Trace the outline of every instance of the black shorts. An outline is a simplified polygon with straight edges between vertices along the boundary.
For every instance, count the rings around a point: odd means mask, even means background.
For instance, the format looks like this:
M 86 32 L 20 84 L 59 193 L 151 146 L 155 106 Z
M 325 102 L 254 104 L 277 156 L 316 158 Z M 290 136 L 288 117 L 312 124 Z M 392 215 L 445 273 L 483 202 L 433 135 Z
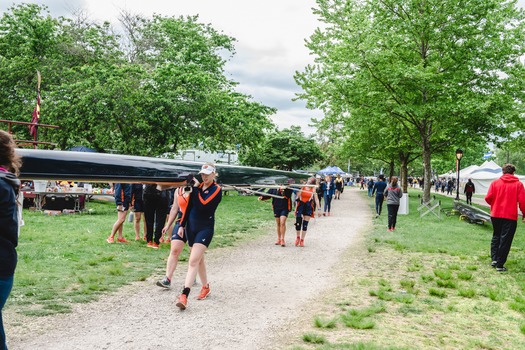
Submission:
M 204 227 L 194 231 L 190 230 L 186 230 L 186 232 L 188 240 L 188 244 L 191 248 L 192 247 L 194 243 L 199 243 L 204 245 L 208 247 L 212 240 L 214 234 L 214 230 L 213 226 L 210 227 Z
M 277 218 L 281 217 L 282 216 L 288 217 L 289 211 L 286 209 L 274 209 L 274 217 Z
M 144 201 L 142 199 L 138 200 L 137 199 L 134 201 L 133 210 L 135 212 L 144 212 Z

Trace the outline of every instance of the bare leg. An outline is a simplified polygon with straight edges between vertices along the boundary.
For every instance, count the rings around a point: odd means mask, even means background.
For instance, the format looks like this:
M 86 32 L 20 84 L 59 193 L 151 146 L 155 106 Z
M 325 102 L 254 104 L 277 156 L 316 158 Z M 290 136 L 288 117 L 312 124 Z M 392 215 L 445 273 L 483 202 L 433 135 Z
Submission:
M 135 240 L 140 240 L 140 224 L 142 216 L 142 213 L 140 212 L 134 212 L 134 224 L 135 236 Z
M 284 244 L 286 229 L 286 223 L 287 217 L 285 216 L 281 216 L 277 219 L 279 220 L 278 225 L 279 228 L 278 231 L 280 234 L 280 238 Z
M 183 241 L 176 239 L 178 240 L 173 240 L 171 241 L 170 252 L 167 262 L 166 269 L 166 276 L 170 280 L 171 280 L 178 263 L 178 259 L 184 247 L 185 243 Z
M 122 212 L 118 210 L 118 216 L 117 220 L 114 224 L 111 231 L 110 238 L 114 238 L 114 237 L 118 230 L 118 237 L 121 238 L 123 237 L 122 228 L 123 228 L 123 224 L 126 218 L 127 211 Z
M 203 260 L 204 254 L 207 248 L 205 245 L 199 243 L 195 243 L 192 248 L 191 251 L 188 266 L 188 270 L 185 281 L 184 286 L 190 288 L 193 284 L 195 280 L 197 274 L 200 268 L 201 261 Z M 202 283 L 207 282 L 207 277 L 204 270 L 204 275 L 200 276 Z

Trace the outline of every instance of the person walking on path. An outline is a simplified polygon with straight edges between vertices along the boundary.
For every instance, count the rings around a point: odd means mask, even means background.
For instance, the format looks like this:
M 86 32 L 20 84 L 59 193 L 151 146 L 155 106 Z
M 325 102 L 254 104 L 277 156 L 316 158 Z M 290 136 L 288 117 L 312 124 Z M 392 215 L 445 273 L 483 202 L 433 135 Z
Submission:
M 187 236 L 184 227 L 180 226 L 186 214 L 191 194 L 193 190 L 192 183 L 196 183 L 192 176 L 190 177 L 184 187 L 180 187 L 175 190 L 173 202 L 166 224 L 162 230 L 163 235 L 167 232 L 175 221 L 175 225 L 172 231 L 170 251 L 166 265 L 166 274 L 164 278 L 156 282 L 156 285 L 163 288 L 170 288 L 171 284 L 171 280 L 178 263 L 178 259 L 187 241 Z M 204 258 L 202 258 L 199 267 L 199 275 L 201 276 L 203 270 L 205 274 L 205 267 Z
M 311 185 L 315 185 L 316 181 L 312 176 L 307 182 L 307 186 L 301 188 L 297 203 L 295 214 L 296 220 L 295 224 L 296 234 L 295 246 L 304 247 L 304 242 L 310 219 L 315 216 L 315 207 L 320 210 L 315 188 Z
M 19 216 L 17 202 L 17 198 L 20 186 L 20 181 L 17 177 L 21 163 L 21 159 L 15 152 L 16 145 L 11 135 L 0 129 L 0 349 L 7 350 L 7 345 L 2 316 L 2 310 L 12 290 L 14 279 L 14 275 L 17 263 L 17 253 L 16 248 L 18 244 L 19 226 Z
M 293 191 L 288 188 L 281 188 L 277 189 L 269 189 L 267 193 L 274 196 L 279 196 L 283 198 L 272 197 L 270 196 L 260 196 L 258 199 L 262 201 L 267 200 L 271 198 L 274 217 L 276 221 L 277 233 L 277 240 L 274 245 L 280 245 L 285 248 L 286 244 L 285 239 L 286 227 L 286 223 L 288 215 L 292 208 L 292 203 L 291 199 Z
M 372 197 L 373 188 L 374 184 L 374 180 L 371 178 L 369 178 L 367 184 L 368 193 L 368 197 Z
M 466 203 L 472 205 L 472 197 L 475 192 L 475 186 L 471 179 L 469 178 L 467 183 L 466 183 L 464 188 L 464 192 L 466 195 Z
M 189 246 L 191 250 L 188 265 L 188 269 L 182 292 L 179 297 L 176 306 L 183 310 L 187 308 L 187 301 L 190 291 L 190 287 L 194 282 L 197 274 L 199 271 L 202 285 L 201 291 L 197 298 L 199 301 L 204 299 L 210 294 L 210 287 L 208 283 L 206 271 L 202 271 L 199 269 L 204 258 L 204 254 L 212 240 L 214 234 L 215 216 L 215 212 L 222 198 L 222 188 L 215 182 L 216 172 L 215 166 L 210 163 L 206 163 L 202 167 L 199 173 L 202 178 L 202 183 L 197 187 L 193 188 L 186 214 L 181 222 L 181 226 L 185 227 Z
M 335 199 L 339 200 L 340 198 L 341 193 L 343 192 L 343 188 L 344 184 L 343 179 L 339 173 L 336 177 L 335 181 L 334 179 L 335 189 L 335 194 L 334 199 Z
M 403 195 L 403 191 L 398 185 L 398 177 L 392 177 L 391 182 L 389 187 L 385 190 L 384 195 L 386 198 L 387 203 L 388 219 L 388 231 L 391 232 L 395 230 L 397 219 L 397 215 L 399 208 L 400 204 L 400 200 Z
M 518 213 L 517 209 L 518 205 L 522 214 L 522 222 L 525 222 L 525 190 L 524 186 L 514 174 L 516 169 L 514 165 L 510 164 L 505 164 L 502 168 L 503 175 L 498 179 L 492 182 L 486 195 L 485 200 L 490 206 L 493 235 L 491 242 L 491 249 L 492 267 L 495 267 L 498 272 L 503 272 L 507 270 L 504 265 L 507 260 L 517 226 Z
M 375 202 L 376 214 L 376 218 L 380 216 L 382 211 L 382 207 L 384 199 L 384 191 L 387 186 L 387 183 L 385 182 L 384 175 L 380 174 L 378 178 L 378 179 L 377 183 L 376 181 L 373 187 L 372 195 L 373 197 L 375 193 Z
M 325 181 L 322 185 L 324 204 L 324 210 L 323 215 L 326 216 L 330 216 L 331 208 L 331 203 L 335 193 L 335 185 L 332 176 L 328 175 L 325 177 Z
M 118 217 L 112 228 L 111 235 L 105 240 L 109 243 L 114 243 L 114 236 L 118 233 L 117 242 L 122 243 L 128 243 L 128 241 L 124 238 L 123 233 L 123 227 L 131 202 L 131 198 L 132 194 L 131 185 L 127 184 L 116 183 L 114 187 L 114 196 L 117 207 L 117 213 Z

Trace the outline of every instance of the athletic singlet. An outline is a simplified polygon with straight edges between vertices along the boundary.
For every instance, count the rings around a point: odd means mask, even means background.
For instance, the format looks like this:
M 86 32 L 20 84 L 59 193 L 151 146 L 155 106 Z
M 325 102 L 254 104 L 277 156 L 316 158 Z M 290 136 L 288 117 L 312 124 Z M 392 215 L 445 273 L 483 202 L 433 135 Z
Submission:
M 212 185 L 205 190 L 202 189 L 204 183 L 201 183 L 198 187 L 194 187 L 190 195 L 190 201 L 188 207 L 187 214 L 181 222 L 183 226 L 188 222 L 189 226 L 192 230 L 198 230 L 203 227 L 214 226 L 214 217 L 215 211 L 222 198 L 222 191 L 220 186 L 214 182 Z
M 178 222 L 182 222 L 184 218 L 189 201 L 189 195 L 188 193 L 188 197 L 184 197 L 185 193 L 182 186 L 178 190 L 177 197 L 178 209 L 178 213 L 176 221 Z
M 313 198 L 313 194 L 315 190 L 315 188 L 313 187 L 303 187 L 302 189 L 301 187 L 300 197 L 300 201 L 305 203 L 309 201 Z

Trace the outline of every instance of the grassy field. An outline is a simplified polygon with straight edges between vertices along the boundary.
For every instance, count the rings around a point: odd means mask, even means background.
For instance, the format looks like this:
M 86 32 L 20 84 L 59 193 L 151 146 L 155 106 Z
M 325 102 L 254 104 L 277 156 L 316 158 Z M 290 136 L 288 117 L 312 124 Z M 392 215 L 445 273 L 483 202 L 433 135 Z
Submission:
M 117 216 L 113 201 L 96 200 L 85 204 L 90 213 L 83 214 L 48 216 L 40 212 L 24 211 L 24 218 L 26 225 L 22 227 L 18 246 L 19 261 L 15 275 L 15 283 L 5 309 L 13 308 L 19 313 L 30 316 L 38 316 L 70 312 L 72 303 L 82 303 L 92 301 L 104 293 L 116 290 L 123 285 L 142 280 L 156 274 L 162 276 L 169 251 L 169 244 L 164 244 L 157 250 L 146 247 L 144 241 L 134 241 L 135 236 L 132 223 L 125 221 L 124 236 L 131 242 L 127 244 L 107 244 L 106 239 Z M 238 240 L 250 238 L 267 231 L 268 226 L 273 224 L 270 207 L 263 206 L 252 196 L 229 195 L 224 197 L 217 211 L 217 219 L 216 232 L 210 249 L 233 245 Z M 187 260 L 187 249 L 181 256 L 181 260 Z
M 399 216 L 397 228 L 393 233 L 386 231 L 386 215 L 374 220 L 372 230 L 367 233 L 365 243 L 348 254 L 348 262 L 360 259 L 364 266 L 356 265 L 342 267 L 340 272 L 343 282 L 332 291 L 333 296 L 315 310 L 310 324 L 292 349 L 359 349 L 363 350 L 392 349 L 525 349 L 525 253 L 524 226 L 520 223 L 507 264 L 508 272 L 499 274 L 490 265 L 489 247 L 493 228 L 489 225 L 476 225 L 460 220 L 458 215 L 450 215 L 453 204 L 452 198 L 438 195 L 437 199 L 442 199 L 442 213 L 441 220 L 431 214 L 420 219 L 417 209 L 421 192 L 415 190 L 410 192 L 410 214 Z M 370 202 L 371 212 L 374 206 L 373 200 L 367 198 L 364 190 L 361 195 Z
M 458 219 L 457 215 L 446 216 L 452 209 L 452 198 L 438 195 L 443 207 L 441 220 L 430 214 L 420 219 L 417 209 L 421 192 L 415 190 L 410 192 L 410 215 L 399 215 L 397 230 L 392 233 L 386 231 L 386 213 L 374 220 L 362 243 L 348 251 L 337 271 L 341 281 L 322 301 L 311 306 L 311 323 L 303 325 L 301 336 L 295 339 L 292 349 L 525 349 L 525 252 L 524 227 L 520 222 L 507 265 L 508 273 L 497 273 L 490 265 L 489 247 L 492 230 L 491 225 L 473 225 Z M 160 250 L 147 249 L 143 241 L 126 244 L 107 244 L 105 240 L 116 217 L 113 202 L 94 201 L 86 205 L 93 213 L 50 217 L 37 212 L 24 212 L 26 226 L 22 229 L 19 248 L 19 264 L 16 272 L 14 288 L 6 308 L 30 317 L 70 312 L 72 303 L 89 302 L 124 285 L 163 273 L 169 245 L 162 245 Z M 262 209 L 255 197 L 225 196 L 219 209 L 216 235 L 212 244 L 212 249 L 233 245 L 240 240 L 254 237 L 274 227 L 269 206 Z M 133 238 L 134 234 L 131 223 L 126 222 L 125 237 Z M 373 199 L 368 198 L 364 190 L 361 194 L 373 213 Z

